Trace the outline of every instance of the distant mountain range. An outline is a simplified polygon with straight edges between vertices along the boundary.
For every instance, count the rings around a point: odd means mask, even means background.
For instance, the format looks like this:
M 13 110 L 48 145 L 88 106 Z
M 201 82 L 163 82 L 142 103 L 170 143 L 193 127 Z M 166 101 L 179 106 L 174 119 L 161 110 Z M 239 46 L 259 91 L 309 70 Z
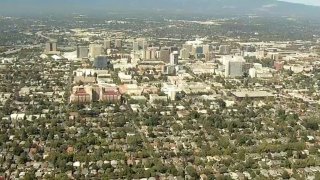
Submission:
M 62 13 L 66 14 L 77 13 L 96 13 L 119 12 L 151 12 L 177 14 L 195 14 L 218 15 L 224 16 L 225 15 L 246 15 L 250 14 L 254 15 L 271 16 L 292 16 L 315 17 L 320 17 L 320 7 L 297 4 L 273 0 L 51 0 L 0 0 L 0 14 L 33 14 L 56 13 Z

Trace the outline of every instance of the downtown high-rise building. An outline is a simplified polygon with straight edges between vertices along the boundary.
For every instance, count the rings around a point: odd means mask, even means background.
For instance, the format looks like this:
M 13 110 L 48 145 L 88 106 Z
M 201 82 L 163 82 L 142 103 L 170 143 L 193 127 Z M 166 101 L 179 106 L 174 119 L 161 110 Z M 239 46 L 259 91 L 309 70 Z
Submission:
M 178 65 L 178 63 L 179 53 L 176 51 L 175 51 L 171 53 L 170 56 L 170 65 Z
M 184 48 L 180 50 L 180 55 L 181 59 L 189 59 L 190 57 L 190 51 L 189 51 L 185 48 Z
M 111 49 L 111 40 L 107 39 L 105 39 L 104 42 L 104 49 Z
M 162 48 L 159 53 L 159 60 L 164 61 L 162 62 L 169 63 L 170 61 L 170 48 Z
M 102 45 L 98 44 L 90 44 L 89 47 L 89 56 L 90 58 L 94 58 L 98 56 L 103 54 L 103 49 Z
M 227 55 L 230 54 L 231 50 L 231 47 L 228 45 L 220 45 L 219 49 L 219 53 L 223 55 Z
M 244 72 L 244 67 L 245 61 L 243 57 L 241 56 L 225 56 L 223 62 L 225 66 L 225 77 L 229 77 L 233 78 L 235 77 L 239 77 L 243 76 Z
M 79 59 L 83 58 L 87 58 L 89 55 L 89 48 L 86 46 L 79 46 L 78 44 L 77 49 L 77 58 L 81 58 Z
M 47 41 L 45 48 L 45 52 L 48 53 L 57 52 L 57 41 L 53 40 L 52 40 L 48 42 Z
M 120 39 L 116 39 L 114 45 L 115 48 L 122 48 L 122 40 Z

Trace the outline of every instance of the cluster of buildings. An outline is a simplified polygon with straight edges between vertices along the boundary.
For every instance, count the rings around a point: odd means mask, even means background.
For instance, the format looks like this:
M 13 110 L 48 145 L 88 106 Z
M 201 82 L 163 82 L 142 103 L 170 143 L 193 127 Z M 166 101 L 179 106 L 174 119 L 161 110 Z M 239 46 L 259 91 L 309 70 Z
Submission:
M 0 58 L 0 141 L 0 178 L 13 179 L 17 178 L 44 179 L 48 178 L 67 179 L 196 179 L 226 178 L 233 179 L 317 179 L 320 170 L 319 141 L 320 70 L 319 54 L 315 51 L 320 41 L 256 42 L 243 42 L 237 38 L 229 39 L 222 37 L 216 42 L 209 37 L 194 40 L 147 37 L 131 29 L 122 32 L 96 28 L 83 29 L 65 29 L 41 34 L 55 37 L 62 36 L 67 43 L 52 40 L 42 45 L 45 50 L 27 49 Z M 107 25 L 126 25 L 130 22 L 112 22 Z

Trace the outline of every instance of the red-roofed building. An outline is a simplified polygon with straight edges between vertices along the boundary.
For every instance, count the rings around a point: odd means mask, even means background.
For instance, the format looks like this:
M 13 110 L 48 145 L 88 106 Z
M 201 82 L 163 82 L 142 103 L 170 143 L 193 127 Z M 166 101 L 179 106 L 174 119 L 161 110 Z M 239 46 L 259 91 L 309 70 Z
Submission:
M 121 98 L 121 94 L 118 89 L 117 87 L 110 86 L 104 87 L 106 86 L 95 85 L 91 86 L 87 85 L 88 86 L 74 86 L 73 89 L 72 93 L 70 97 L 70 102 L 73 103 L 80 103 L 80 104 L 100 101 L 105 102 L 115 103 L 120 102 Z
M 100 101 L 109 102 L 114 102 L 112 103 L 119 102 L 121 99 L 121 95 L 119 91 L 117 90 L 119 89 L 113 88 L 102 88 L 100 97 Z
M 73 86 L 73 91 L 70 98 L 70 102 L 73 103 L 88 103 L 92 102 L 92 90 L 91 86 L 75 86 L 74 88 Z
M 274 66 L 275 70 L 280 71 L 284 68 L 284 62 L 282 61 L 276 61 L 274 64 Z

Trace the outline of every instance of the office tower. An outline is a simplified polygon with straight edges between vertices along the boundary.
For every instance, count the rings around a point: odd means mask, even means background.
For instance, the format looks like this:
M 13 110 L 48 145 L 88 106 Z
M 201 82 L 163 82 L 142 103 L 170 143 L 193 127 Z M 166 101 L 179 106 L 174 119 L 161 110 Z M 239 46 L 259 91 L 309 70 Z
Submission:
M 194 54 L 195 58 L 200 59 L 203 57 L 204 57 L 203 52 L 203 47 L 201 46 L 194 46 Z
M 197 57 L 198 54 L 202 54 L 203 53 L 203 49 L 202 46 L 192 46 L 192 49 L 190 54 L 193 56 Z
M 151 50 L 151 59 L 157 59 L 157 50 Z
M 250 45 L 246 45 L 242 47 L 241 46 L 241 50 L 245 52 L 256 52 L 256 48 L 254 46 Z
M 195 53 L 198 54 L 203 54 L 203 47 L 202 46 L 198 46 L 196 47 L 195 48 Z
M 191 55 L 192 55 L 197 59 L 201 59 L 205 57 L 203 53 L 203 47 L 201 46 L 193 46 Z
M 205 61 L 209 61 L 213 60 L 214 56 L 214 53 L 212 52 L 208 52 L 210 53 L 206 53 L 205 56 Z
M 93 67 L 97 69 L 106 69 L 109 67 L 110 63 L 110 60 L 106 57 L 108 56 L 104 56 L 100 55 L 101 56 L 97 56 L 94 60 Z
M 103 54 L 103 49 L 102 45 L 96 44 L 90 44 L 89 47 L 89 57 L 94 58 L 98 56 Z
M 142 51 L 141 54 L 141 59 L 146 60 L 146 57 L 147 51 Z
M 162 62 L 169 63 L 170 61 L 170 49 L 166 48 L 164 48 L 160 50 L 159 55 L 159 60 L 164 61 Z
M 122 40 L 120 39 L 116 39 L 115 42 L 115 48 L 122 48 Z
M 157 52 L 158 48 L 154 47 L 150 48 L 147 49 L 150 50 L 150 59 L 156 59 L 157 57 Z
M 150 60 L 151 58 L 151 50 L 146 50 L 144 51 L 145 55 L 145 60 Z
M 147 49 L 149 45 L 150 44 L 146 41 L 143 41 L 143 44 L 142 49 Z
M 209 45 L 203 45 L 203 54 L 207 54 L 210 53 L 211 49 L 211 46 Z
M 180 53 L 181 59 L 189 59 L 190 55 L 190 52 L 186 49 L 184 48 L 180 50 Z
M 168 49 L 170 49 L 170 52 L 178 51 L 179 49 L 179 48 L 175 46 L 172 46 Z
M 192 49 L 193 46 L 188 44 L 184 44 L 182 48 L 187 50 L 188 53 L 191 53 L 193 48 Z
M 248 63 L 246 61 L 243 65 L 243 72 L 245 73 L 249 73 L 249 71 L 251 68 L 255 68 L 254 67 L 252 63 Z
M 135 41 L 138 43 L 139 49 L 141 49 L 146 50 L 148 46 L 148 43 L 145 38 L 139 38 Z
M 88 47 L 84 46 L 77 46 L 77 58 L 87 58 L 89 53 L 89 51 Z
M 104 40 L 104 49 L 111 49 L 111 41 L 109 39 L 105 39 L 107 40 Z
M 140 50 L 139 43 L 137 42 L 133 42 L 133 51 L 136 52 Z
M 231 50 L 230 46 L 228 45 L 221 45 L 219 48 L 219 53 L 223 55 L 227 55 L 230 54 Z
M 143 51 L 145 53 L 142 55 L 146 55 L 144 57 L 145 60 L 155 60 L 156 58 L 157 48 L 153 47 L 150 47 Z
M 176 70 L 174 65 L 165 65 L 163 68 L 163 73 L 169 75 L 174 75 L 175 74 L 175 70 Z
M 177 51 L 174 51 L 174 52 L 170 54 L 170 65 L 177 65 L 178 63 L 178 59 L 179 55 Z
M 53 40 L 50 41 L 46 43 L 46 47 L 45 52 L 49 53 L 52 52 L 56 52 L 57 50 L 57 41 Z
M 244 63 L 245 65 L 245 60 L 240 55 L 239 57 L 229 56 L 230 57 L 225 57 L 226 59 L 224 60 L 225 70 L 225 77 L 238 77 L 243 76 L 244 71 L 243 69 Z
M 254 68 L 250 68 L 249 71 L 249 75 L 251 78 L 255 78 L 256 76 L 256 69 Z

